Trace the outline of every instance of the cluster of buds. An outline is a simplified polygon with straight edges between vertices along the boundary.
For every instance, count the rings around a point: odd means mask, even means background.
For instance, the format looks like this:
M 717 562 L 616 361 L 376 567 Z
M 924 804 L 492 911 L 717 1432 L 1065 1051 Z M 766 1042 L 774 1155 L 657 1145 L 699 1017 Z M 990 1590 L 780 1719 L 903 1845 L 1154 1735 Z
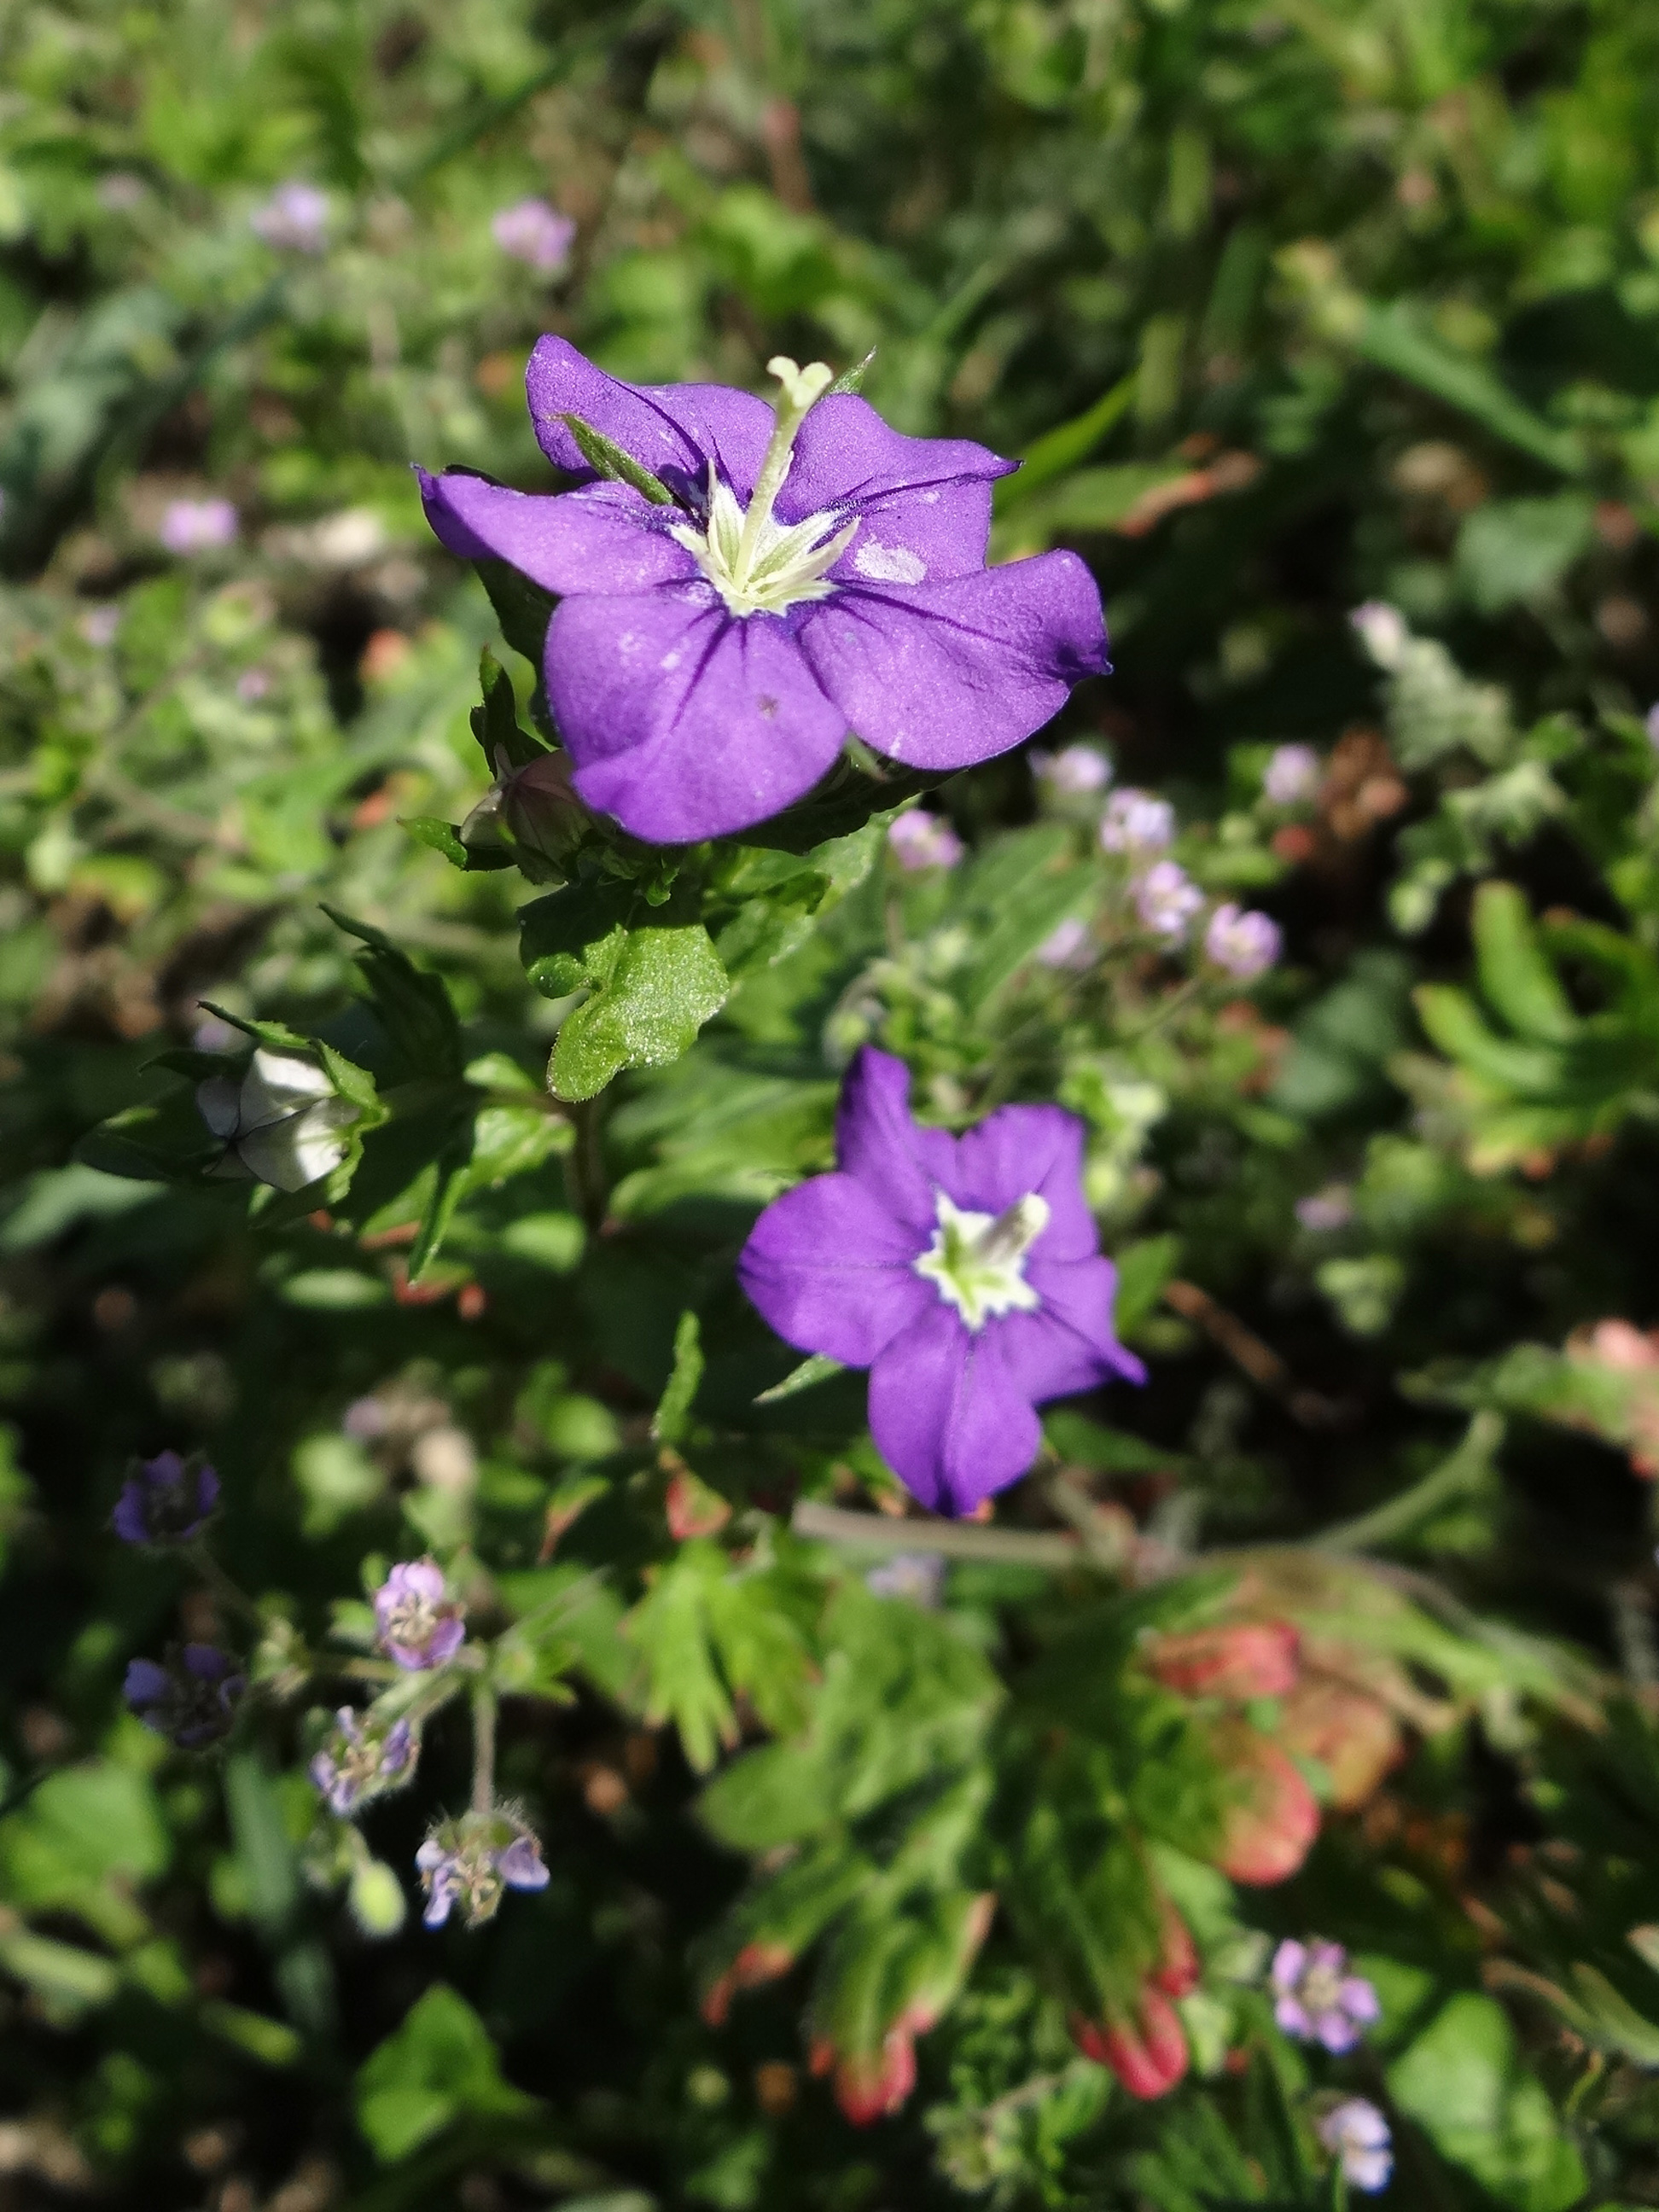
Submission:
M 437 1825 L 416 1852 L 416 1860 L 428 1898 L 422 1917 L 428 1929 L 443 1926 L 457 1907 L 467 1925 L 479 1925 L 494 1917 L 507 1888 L 536 1892 L 548 1886 L 549 1872 L 541 1857 L 539 1841 L 526 1823 L 510 1808 L 497 1807 L 488 1812 L 470 1812 Z

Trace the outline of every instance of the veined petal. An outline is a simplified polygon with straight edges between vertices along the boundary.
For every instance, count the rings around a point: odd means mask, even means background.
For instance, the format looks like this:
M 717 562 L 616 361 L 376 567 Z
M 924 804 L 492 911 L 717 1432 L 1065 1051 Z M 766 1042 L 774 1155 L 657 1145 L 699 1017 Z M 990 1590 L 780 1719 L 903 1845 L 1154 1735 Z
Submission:
M 1033 1260 L 1066 1261 L 1090 1259 L 1098 1249 L 1097 1231 L 1081 1190 L 1084 1124 L 1062 1108 L 1040 1105 L 1017 1105 L 1000 1109 L 957 1139 L 954 1169 L 946 1189 L 958 1206 L 997 1215 L 1029 1192 L 1042 1196 L 1048 1208 L 1048 1222 L 1030 1249 Z
M 890 1341 L 939 1302 L 931 1286 L 912 1271 L 919 1242 L 869 1189 L 844 1173 L 815 1177 L 779 1198 L 761 1217 L 738 1260 L 738 1279 L 748 1297 L 778 1334 L 801 1350 L 820 1352 L 852 1367 L 868 1367 Z
M 871 1369 L 868 1411 L 872 1434 L 884 1457 L 926 1508 L 947 1515 L 959 1516 L 1024 1474 L 1042 1443 L 1040 1423 L 1006 1364 L 999 1324 L 970 1333 L 948 1307 L 938 1304 L 886 1346 Z
M 611 814 L 631 834 L 657 843 L 684 843 L 731 833 L 775 814 L 806 792 L 832 766 L 846 731 L 845 717 L 819 689 L 787 629 L 775 617 L 730 617 L 708 586 L 700 585 L 623 598 L 573 597 L 560 603 L 548 628 L 545 670 L 549 699 L 576 767 L 573 782 L 586 805 Z
M 793 462 L 776 505 L 780 520 L 792 520 L 824 511 L 861 519 L 860 531 L 832 575 L 837 580 L 910 583 L 945 580 L 982 570 L 989 529 L 992 482 L 1018 465 L 969 441 L 915 438 L 894 430 L 860 397 L 845 393 L 823 398 L 808 415 L 797 437 Z
M 656 518 L 677 510 L 655 508 L 630 487 L 602 482 L 556 496 L 526 494 L 453 470 L 435 477 L 417 470 L 428 521 L 447 549 L 465 559 L 489 557 L 507 562 L 544 588 L 557 593 L 632 593 L 697 574 L 696 560 Z
M 864 1185 L 913 1237 L 912 1256 L 927 1249 L 936 1224 L 936 1188 L 951 1188 L 956 1143 L 946 1132 L 921 1129 L 913 1120 L 908 1103 L 910 1070 L 898 1058 L 866 1044 L 855 1055 L 845 1079 L 836 1115 L 836 1156 L 842 1172 Z
M 934 585 L 871 584 L 846 578 L 832 597 L 800 610 L 798 635 L 806 661 L 854 729 L 879 752 L 912 767 L 960 768 L 1008 750 L 1053 717 L 1080 678 L 1106 670 L 1105 633 L 1097 587 L 1078 556 L 1060 550 Z M 839 568 L 844 578 L 857 541 Z
M 547 335 L 537 343 L 526 371 L 526 392 L 532 423 L 544 454 L 559 468 L 586 477 L 593 474 L 561 417 L 568 413 L 578 415 L 679 493 L 702 493 L 711 458 L 743 501 L 748 501 L 776 420 L 771 407 L 754 395 L 714 385 L 634 386 L 604 374 L 562 338 Z

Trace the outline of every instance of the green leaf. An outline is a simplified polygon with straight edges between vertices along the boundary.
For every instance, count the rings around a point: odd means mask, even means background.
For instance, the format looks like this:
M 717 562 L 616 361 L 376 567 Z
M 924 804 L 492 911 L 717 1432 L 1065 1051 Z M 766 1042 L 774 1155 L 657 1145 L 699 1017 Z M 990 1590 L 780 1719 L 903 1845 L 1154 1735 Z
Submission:
M 689 1310 L 682 1314 L 675 1334 L 672 1370 L 653 1419 L 651 1434 L 657 1441 L 672 1445 L 678 1443 L 684 1436 L 705 1367 L 698 1316 Z
M 564 423 L 588 465 L 603 477 L 633 488 L 653 505 L 674 505 L 674 495 L 658 477 L 602 433 L 574 413 L 563 413 L 557 418 Z
M 726 999 L 730 983 L 706 930 L 699 922 L 671 927 L 645 927 L 625 933 L 607 973 L 592 996 L 568 1016 L 559 1032 L 550 1062 L 550 1087 L 556 1096 L 573 1102 L 593 1097 L 624 1067 L 662 1066 L 679 1058 Z
M 529 981 L 543 996 L 565 999 L 609 974 L 637 902 L 634 886 L 611 878 L 572 884 L 528 903 L 519 910 L 520 955 Z
M 1367 303 L 1358 339 L 1360 352 L 1376 365 L 1413 383 L 1470 416 L 1497 436 L 1564 474 L 1577 475 L 1583 467 L 1583 453 L 1577 438 L 1553 428 L 1516 398 L 1489 368 L 1470 356 L 1454 351 L 1421 326 L 1407 302 L 1384 304 Z
M 1553 968 L 1542 951 L 1524 894 L 1512 884 L 1491 880 L 1480 885 L 1474 901 L 1473 929 L 1482 989 L 1491 1002 L 1515 1030 L 1529 1037 L 1549 1042 L 1565 1042 L 1579 1029 L 1578 1020 Z
M 371 2054 L 356 2076 L 356 2106 L 358 2124 L 380 2163 L 390 2165 L 406 2157 L 460 2119 L 473 2118 L 496 2122 L 527 2119 L 540 2111 L 539 2102 L 503 2080 L 491 2037 L 481 2020 L 459 1993 L 441 1982 L 428 1989 L 396 2031 Z
M 1138 380 L 1137 372 L 1130 371 L 1084 412 L 1042 434 L 1025 451 L 1018 472 L 999 478 L 994 488 L 994 508 L 999 515 L 1024 502 L 1035 492 L 1081 463 L 1133 405 Z
M 811 1354 L 799 1364 L 781 1382 L 758 1395 L 753 1401 L 757 1406 L 779 1402 L 846 1370 L 842 1364 L 823 1354 Z
M 468 872 L 497 871 L 514 866 L 510 854 L 468 847 L 462 841 L 457 826 L 438 817 L 398 817 L 400 825 L 416 842 L 441 854 L 453 866 Z
M 554 596 L 504 562 L 480 558 L 473 563 L 495 611 L 506 643 L 534 665 L 539 679 L 543 664 L 547 629 L 556 601 Z
M 1499 2203 L 1518 2212 L 1563 2212 L 1583 2193 L 1588 2181 L 1578 2153 L 1564 2130 L 1543 2087 L 1522 2065 L 1513 2027 L 1500 2004 L 1486 1996 L 1465 1991 L 1452 1996 L 1426 2028 L 1388 2069 L 1388 2087 L 1396 2104 L 1419 2124 L 1444 2156 L 1469 2173 Z
M 501 773 L 502 762 L 515 769 L 546 756 L 546 745 L 524 731 L 519 722 L 516 700 L 511 680 L 487 647 L 480 654 L 480 680 L 483 703 L 470 712 L 470 726 L 483 752 L 489 774 L 493 777 Z
M 447 991 L 440 977 L 418 970 L 405 953 L 379 928 L 355 919 L 325 902 L 321 908 L 339 928 L 359 939 L 366 949 L 357 956 L 357 966 L 367 984 L 371 1001 L 393 1044 L 415 1076 L 423 1078 L 460 1077 L 465 1058 L 459 1029 Z

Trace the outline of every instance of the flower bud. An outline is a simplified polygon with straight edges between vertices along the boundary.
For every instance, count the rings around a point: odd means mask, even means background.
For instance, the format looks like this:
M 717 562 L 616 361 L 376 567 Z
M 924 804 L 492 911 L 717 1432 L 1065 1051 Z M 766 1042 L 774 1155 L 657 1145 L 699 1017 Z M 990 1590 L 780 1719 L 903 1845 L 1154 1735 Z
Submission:
M 1286 1696 L 1298 1680 L 1298 1636 L 1293 1626 L 1281 1621 L 1224 1625 L 1156 1638 L 1146 1647 L 1146 1663 L 1157 1680 L 1166 1687 L 1188 1698 L 1215 1697 L 1241 1703 L 1259 1698 Z
M 1185 2075 L 1188 2062 L 1188 2045 L 1179 2019 L 1168 1996 L 1149 1983 L 1141 1991 L 1134 2017 L 1111 2017 L 1102 2026 L 1074 2014 L 1069 2024 L 1073 2040 L 1086 2057 L 1110 2069 L 1130 2095 L 1148 2101 L 1167 2094 Z
M 900 2110 L 914 2088 L 916 2073 L 914 2042 L 908 2030 L 896 2027 L 886 2033 L 878 2051 L 842 2055 L 835 2069 L 835 2095 L 842 2114 L 854 2126 L 868 2125 Z
M 372 1940 L 386 1940 L 399 1932 L 407 1916 L 407 1899 L 394 1869 L 382 1861 L 366 1857 L 353 1870 L 348 1893 L 349 1908 L 360 1931 Z
M 202 1531 L 217 1504 L 220 1487 L 216 1470 L 198 1454 L 184 1460 L 176 1451 L 167 1450 L 149 1462 L 135 1462 L 124 1485 L 111 1519 L 115 1534 L 126 1544 L 161 1547 L 186 1543 Z
M 1261 1887 L 1285 1880 L 1299 1869 L 1319 1831 L 1319 1808 L 1305 1779 L 1283 1749 L 1255 1730 L 1238 1725 L 1216 1733 L 1215 1745 L 1234 1790 L 1216 1863 L 1234 1881 Z

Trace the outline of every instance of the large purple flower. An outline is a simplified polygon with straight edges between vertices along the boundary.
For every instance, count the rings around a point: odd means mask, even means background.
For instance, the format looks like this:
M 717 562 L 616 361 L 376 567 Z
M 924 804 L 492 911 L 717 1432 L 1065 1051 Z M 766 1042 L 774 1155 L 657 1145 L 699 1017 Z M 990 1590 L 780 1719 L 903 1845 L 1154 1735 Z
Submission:
M 1035 1406 L 1121 1377 L 1144 1380 L 1142 1365 L 1116 1341 L 1111 1325 L 1116 1270 L 1098 1251 L 1097 1231 L 1080 1188 L 1082 1124 L 1054 1106 L 1006 1106 L 960 1138 L 915 1125 L 908 1109 L 908 1072 L 899 1060 L 866 1046 L 852 1063 L 836 1121 L 839 1171 L 810 1180 L 774 1202 L 757 1221 L 738 1263 L 744 1290 L 776 1332 L 797 1347 L 871 1370 L 868 1415 L 875 1441 L 891 1468 L 928 1509 L 957 1516 L 1020 1477 L 1042 1441 Z
M 557 496 L 526 495 L 466 473 L 421 474 L 428 517 L 442 543 L 464 557 L 502 559 L 561 599 L 546 635 L 545 684 L 585 800 L 645 840 L 674 844 L 730 833 L 773 815 L 809 790 L 831 767 L 849 732 L 912 769 L 955 770 L 1008 750 L 1051 719 L 1079 679 L 1107 669 L 1099 592 L 1082 561 L 1066 550 L 987 569 L 992 482 L 1015 465 L 970 441 L 913 439 L 890 428 L 861 398 L 828 392 L 830 370 L 775 359 L 779 403 L 714 385 L 635 386 L 605 375 L 562 338 L 545 337 L 532 354 L 526 386 L 538 438 L 551 462 L 589 481 Z M 665 501 L 615 480 L 599 480 L 566 418 L 591 426 L 658 480 Z

